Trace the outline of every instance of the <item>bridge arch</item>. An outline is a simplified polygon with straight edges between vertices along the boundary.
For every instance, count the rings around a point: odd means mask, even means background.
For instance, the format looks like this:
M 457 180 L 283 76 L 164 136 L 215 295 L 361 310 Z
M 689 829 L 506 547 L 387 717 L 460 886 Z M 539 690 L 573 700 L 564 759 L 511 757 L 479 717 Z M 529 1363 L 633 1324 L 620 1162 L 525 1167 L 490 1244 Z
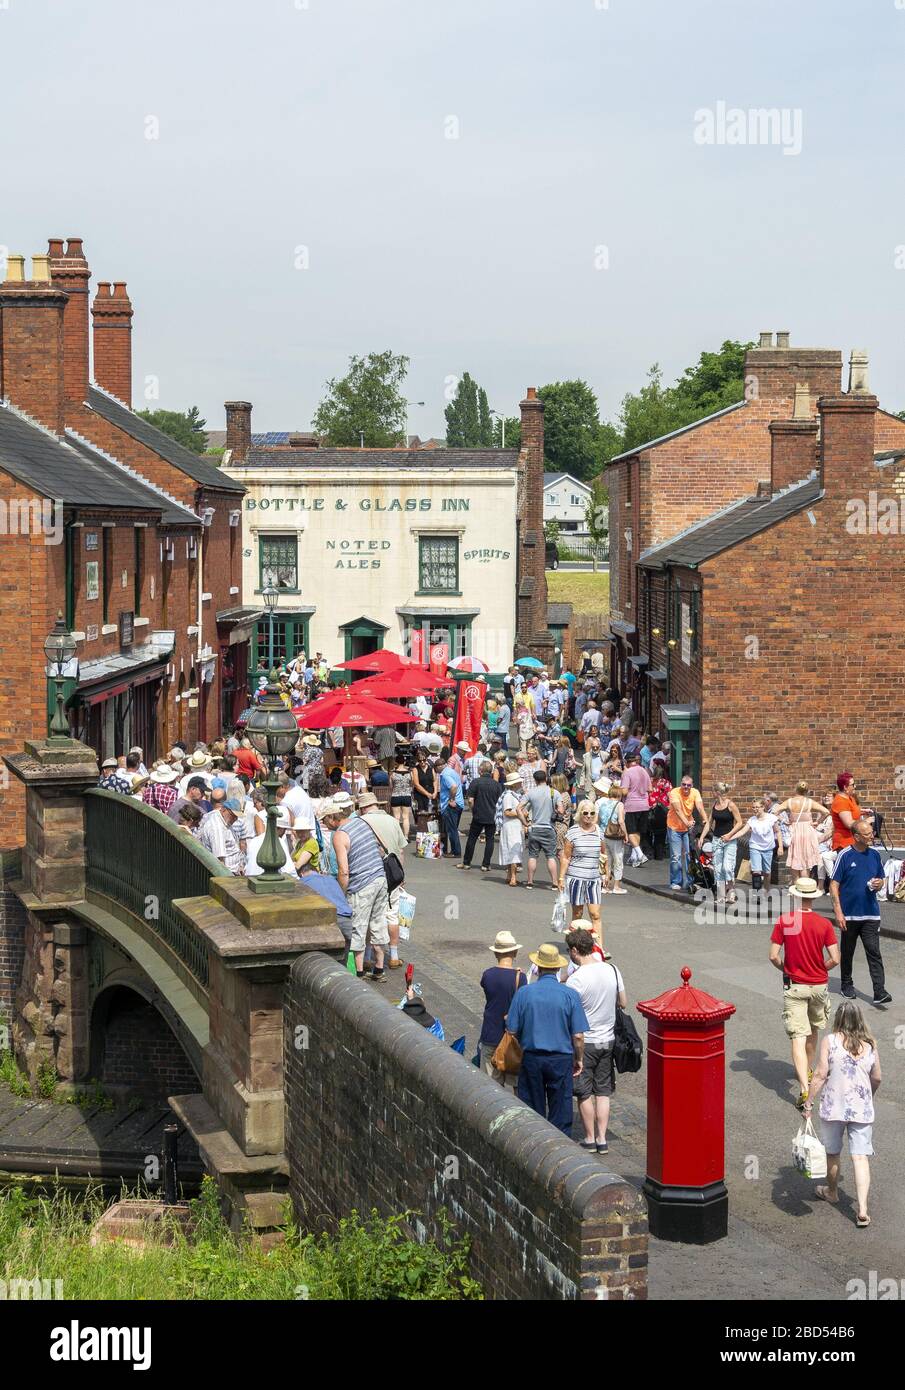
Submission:
M 155 992 L 139 971 L 125 970 L 108 980 L 93 1002 L 89 1023 L 90 1075 L 106 1089 L 126 1089 L 131 1095 L 163 1098 L 173 1093 L 190 1093 L 201 1089 L 200 1067 L 192 1059 L 160 1009 Z

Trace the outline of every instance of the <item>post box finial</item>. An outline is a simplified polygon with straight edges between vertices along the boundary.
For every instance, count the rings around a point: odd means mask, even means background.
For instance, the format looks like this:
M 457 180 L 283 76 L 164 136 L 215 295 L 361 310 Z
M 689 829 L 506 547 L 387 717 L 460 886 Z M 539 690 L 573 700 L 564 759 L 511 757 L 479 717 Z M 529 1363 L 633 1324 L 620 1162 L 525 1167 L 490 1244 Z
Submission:
M 692 972 L 690 968 L 684 965 L 680 973 L 683 981 L 683 985 L 687 987 L 692 976 Z

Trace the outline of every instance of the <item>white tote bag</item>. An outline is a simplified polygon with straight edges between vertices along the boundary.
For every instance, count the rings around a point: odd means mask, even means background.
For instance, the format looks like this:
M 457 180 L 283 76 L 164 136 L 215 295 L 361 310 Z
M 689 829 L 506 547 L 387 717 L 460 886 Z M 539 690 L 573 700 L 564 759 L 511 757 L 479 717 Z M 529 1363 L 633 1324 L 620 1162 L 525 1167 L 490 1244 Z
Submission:
M 813 1179 L 827 1177 L 827 1159 L 825 1147 L 817 1136 L 810 1117 L 802 1125 L 793 1141 L 792 1151 L 794 1166 L 807 1177 Z

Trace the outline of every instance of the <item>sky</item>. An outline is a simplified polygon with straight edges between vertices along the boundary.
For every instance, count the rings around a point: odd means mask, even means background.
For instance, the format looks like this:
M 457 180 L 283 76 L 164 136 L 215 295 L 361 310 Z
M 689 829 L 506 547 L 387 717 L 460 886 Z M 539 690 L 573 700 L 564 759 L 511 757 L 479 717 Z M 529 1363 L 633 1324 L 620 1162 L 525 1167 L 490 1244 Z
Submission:
M 413 0 L 0 0 L 2 154 L 0 244 L 16 254 L 46 253 L 48 237 L 81 236 L 95 279 L 126 279 L 133 304 L 133 405 L 178 409 L 198 404 L 210 428 L 225 428 L 224 400 L 251 400 L 254 430 L 308 428 L 328 378 L 344 375 L 350 355 L 389 349 L 409 356 L 409 432 L 443 435 L 443 411 L 457 376 L 466 370 L 486 389 L 492 408 L 514 415 L 527 386 L 579 376 L 591 384 L 608 419 L 657 361 L 668 381 L 725 339 L 756 339 L 761 330 L 789 330 L 794 345 L 868 350 L 872 385 L 886 409 L 905 409 L 904 0 Z M 747 118 L 751 109 L 779 112 L 775 125 Z

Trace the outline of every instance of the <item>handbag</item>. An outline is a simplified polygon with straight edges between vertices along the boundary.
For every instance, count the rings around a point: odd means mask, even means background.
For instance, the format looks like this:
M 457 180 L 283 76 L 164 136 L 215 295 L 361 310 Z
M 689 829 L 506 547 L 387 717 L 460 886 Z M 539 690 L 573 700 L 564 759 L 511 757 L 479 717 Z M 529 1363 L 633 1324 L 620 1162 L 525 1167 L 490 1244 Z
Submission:
M 515 1034 L 505 1030 L 502 1037 L 493 1054 L 492 1063 L 495 1070 L 510 1075 L 517 1074 L 520 1070 L 523 1054 L 523 1050 Z M 513 998 L 520 985 L 521 981 L 517 974 L 515 990 L 513 992 Z
M 614 1066 L 617 1072 L 626 1073 L 637 1072 L 641 1068 L 643 1057 L 643 1043 L 632 1018 L 620 1005 L 618 999 L 618 974 L 612 966 L 616 980 L 616 993 L 613 1053 Z
M 383 864 L 388 893 L 392 893 L 404 883 L 406 874 L 397 853 L 385 851 L 383 844 L 372 825 L 371 828 L 377 840 L 379 849 L 383 859 Z M 363 817 L 366 822 L 368 817 Z
M 816 1134 L 811 1119 L 807 1118 L 802 1124 L 793 1141 L 792 1150 L 793 1162 L 796 1168 L 809 1178 L 822 1178 L 827 1176 L 827 1162 L 826 1149 Z
M 625 841 L 627 837 L 624 827 L 619 822 L 617 813 L 618 803 L 614 802 L 611 809 L 609 818 L 605 824 L 604 833 L 604 838 L 617 841 Z

